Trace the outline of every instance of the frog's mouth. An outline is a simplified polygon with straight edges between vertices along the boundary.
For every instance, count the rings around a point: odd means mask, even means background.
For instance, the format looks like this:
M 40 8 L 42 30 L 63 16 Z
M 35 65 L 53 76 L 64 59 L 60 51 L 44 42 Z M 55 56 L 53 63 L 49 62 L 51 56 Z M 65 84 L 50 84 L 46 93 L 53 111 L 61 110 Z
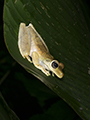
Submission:
M 62 71 L 61 70 L 59 74 L 55 73 L 57 77 L 62 78 L 64 75 Z

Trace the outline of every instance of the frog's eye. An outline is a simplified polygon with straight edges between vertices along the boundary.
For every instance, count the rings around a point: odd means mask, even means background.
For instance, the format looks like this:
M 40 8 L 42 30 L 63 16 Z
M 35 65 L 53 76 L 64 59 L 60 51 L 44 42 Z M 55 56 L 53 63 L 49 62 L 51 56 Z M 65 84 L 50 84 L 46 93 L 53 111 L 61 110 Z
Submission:
M 51 65 L 55 70 L 58 66 L 58 63 L 56 61 L 52 61 Z

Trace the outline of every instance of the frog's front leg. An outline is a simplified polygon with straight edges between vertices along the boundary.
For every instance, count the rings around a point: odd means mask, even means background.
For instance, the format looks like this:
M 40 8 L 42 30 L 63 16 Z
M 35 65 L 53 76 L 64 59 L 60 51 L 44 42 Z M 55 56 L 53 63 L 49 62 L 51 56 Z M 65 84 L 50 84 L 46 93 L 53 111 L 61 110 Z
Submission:
M 44 67 L 39 64 L 39 56 L 37 52 L 32 52 L 32 59 L 33 63 L 35 66 L 36 67 L 42 71 L 42 72 L 48 76 L 50 75 L 49 71 L 47 71 Z

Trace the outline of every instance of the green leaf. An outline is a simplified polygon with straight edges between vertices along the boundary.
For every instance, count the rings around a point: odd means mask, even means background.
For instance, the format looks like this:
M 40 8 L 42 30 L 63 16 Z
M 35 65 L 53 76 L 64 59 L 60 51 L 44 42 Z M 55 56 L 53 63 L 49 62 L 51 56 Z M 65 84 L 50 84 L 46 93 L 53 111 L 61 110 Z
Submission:
M 50 88 L 57 94 L 73 108 L 81 118 L 86 120 L 90 120 L 90 58 L 90 29 L 90 24 L 90 20 L 88 12 L 88 7 L 85 2 L 86 1 L 76 0 L 70 0 L 66 1 L 60 0 L 25 0 L 19 1 L 21 0 L 6 0 L 4 6 L 4 32 L 5 42 L 8 49 L 13 58 L 22 66 L 29 72 L 35 76 L 39 79 Z M 31 64 L 25 59 L 23 59 L 19 51 L 17 43 L 18 41 L 18 35 L 19 25 L 22 21 L 23 22 L 27 24 L 32 23 L 36 29 L 39 34 L 41 35 L 49 49 L 51 54 L 52 55 L 58 60 L 64 64 L 65 66 L 64 71 L 64 75 L 63 79 L 59 79 L 56 77 L 51 77 L 53 76 L 48 77 L 42 73 L 39 69 L 35 68 L 33 64 Z
M 1 93 L 0 94 L 0 120 L 19 120 L 19 119 L 16 115 L 9 107 L 5 101 Z

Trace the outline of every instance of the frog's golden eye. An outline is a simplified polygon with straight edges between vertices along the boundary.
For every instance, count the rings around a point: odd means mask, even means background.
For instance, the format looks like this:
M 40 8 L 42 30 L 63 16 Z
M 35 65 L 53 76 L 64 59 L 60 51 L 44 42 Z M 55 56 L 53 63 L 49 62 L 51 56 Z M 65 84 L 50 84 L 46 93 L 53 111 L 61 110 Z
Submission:
M 56 61 L 52 61 L 51 65 L 55 70 L 58 66 L 58 63 Z

